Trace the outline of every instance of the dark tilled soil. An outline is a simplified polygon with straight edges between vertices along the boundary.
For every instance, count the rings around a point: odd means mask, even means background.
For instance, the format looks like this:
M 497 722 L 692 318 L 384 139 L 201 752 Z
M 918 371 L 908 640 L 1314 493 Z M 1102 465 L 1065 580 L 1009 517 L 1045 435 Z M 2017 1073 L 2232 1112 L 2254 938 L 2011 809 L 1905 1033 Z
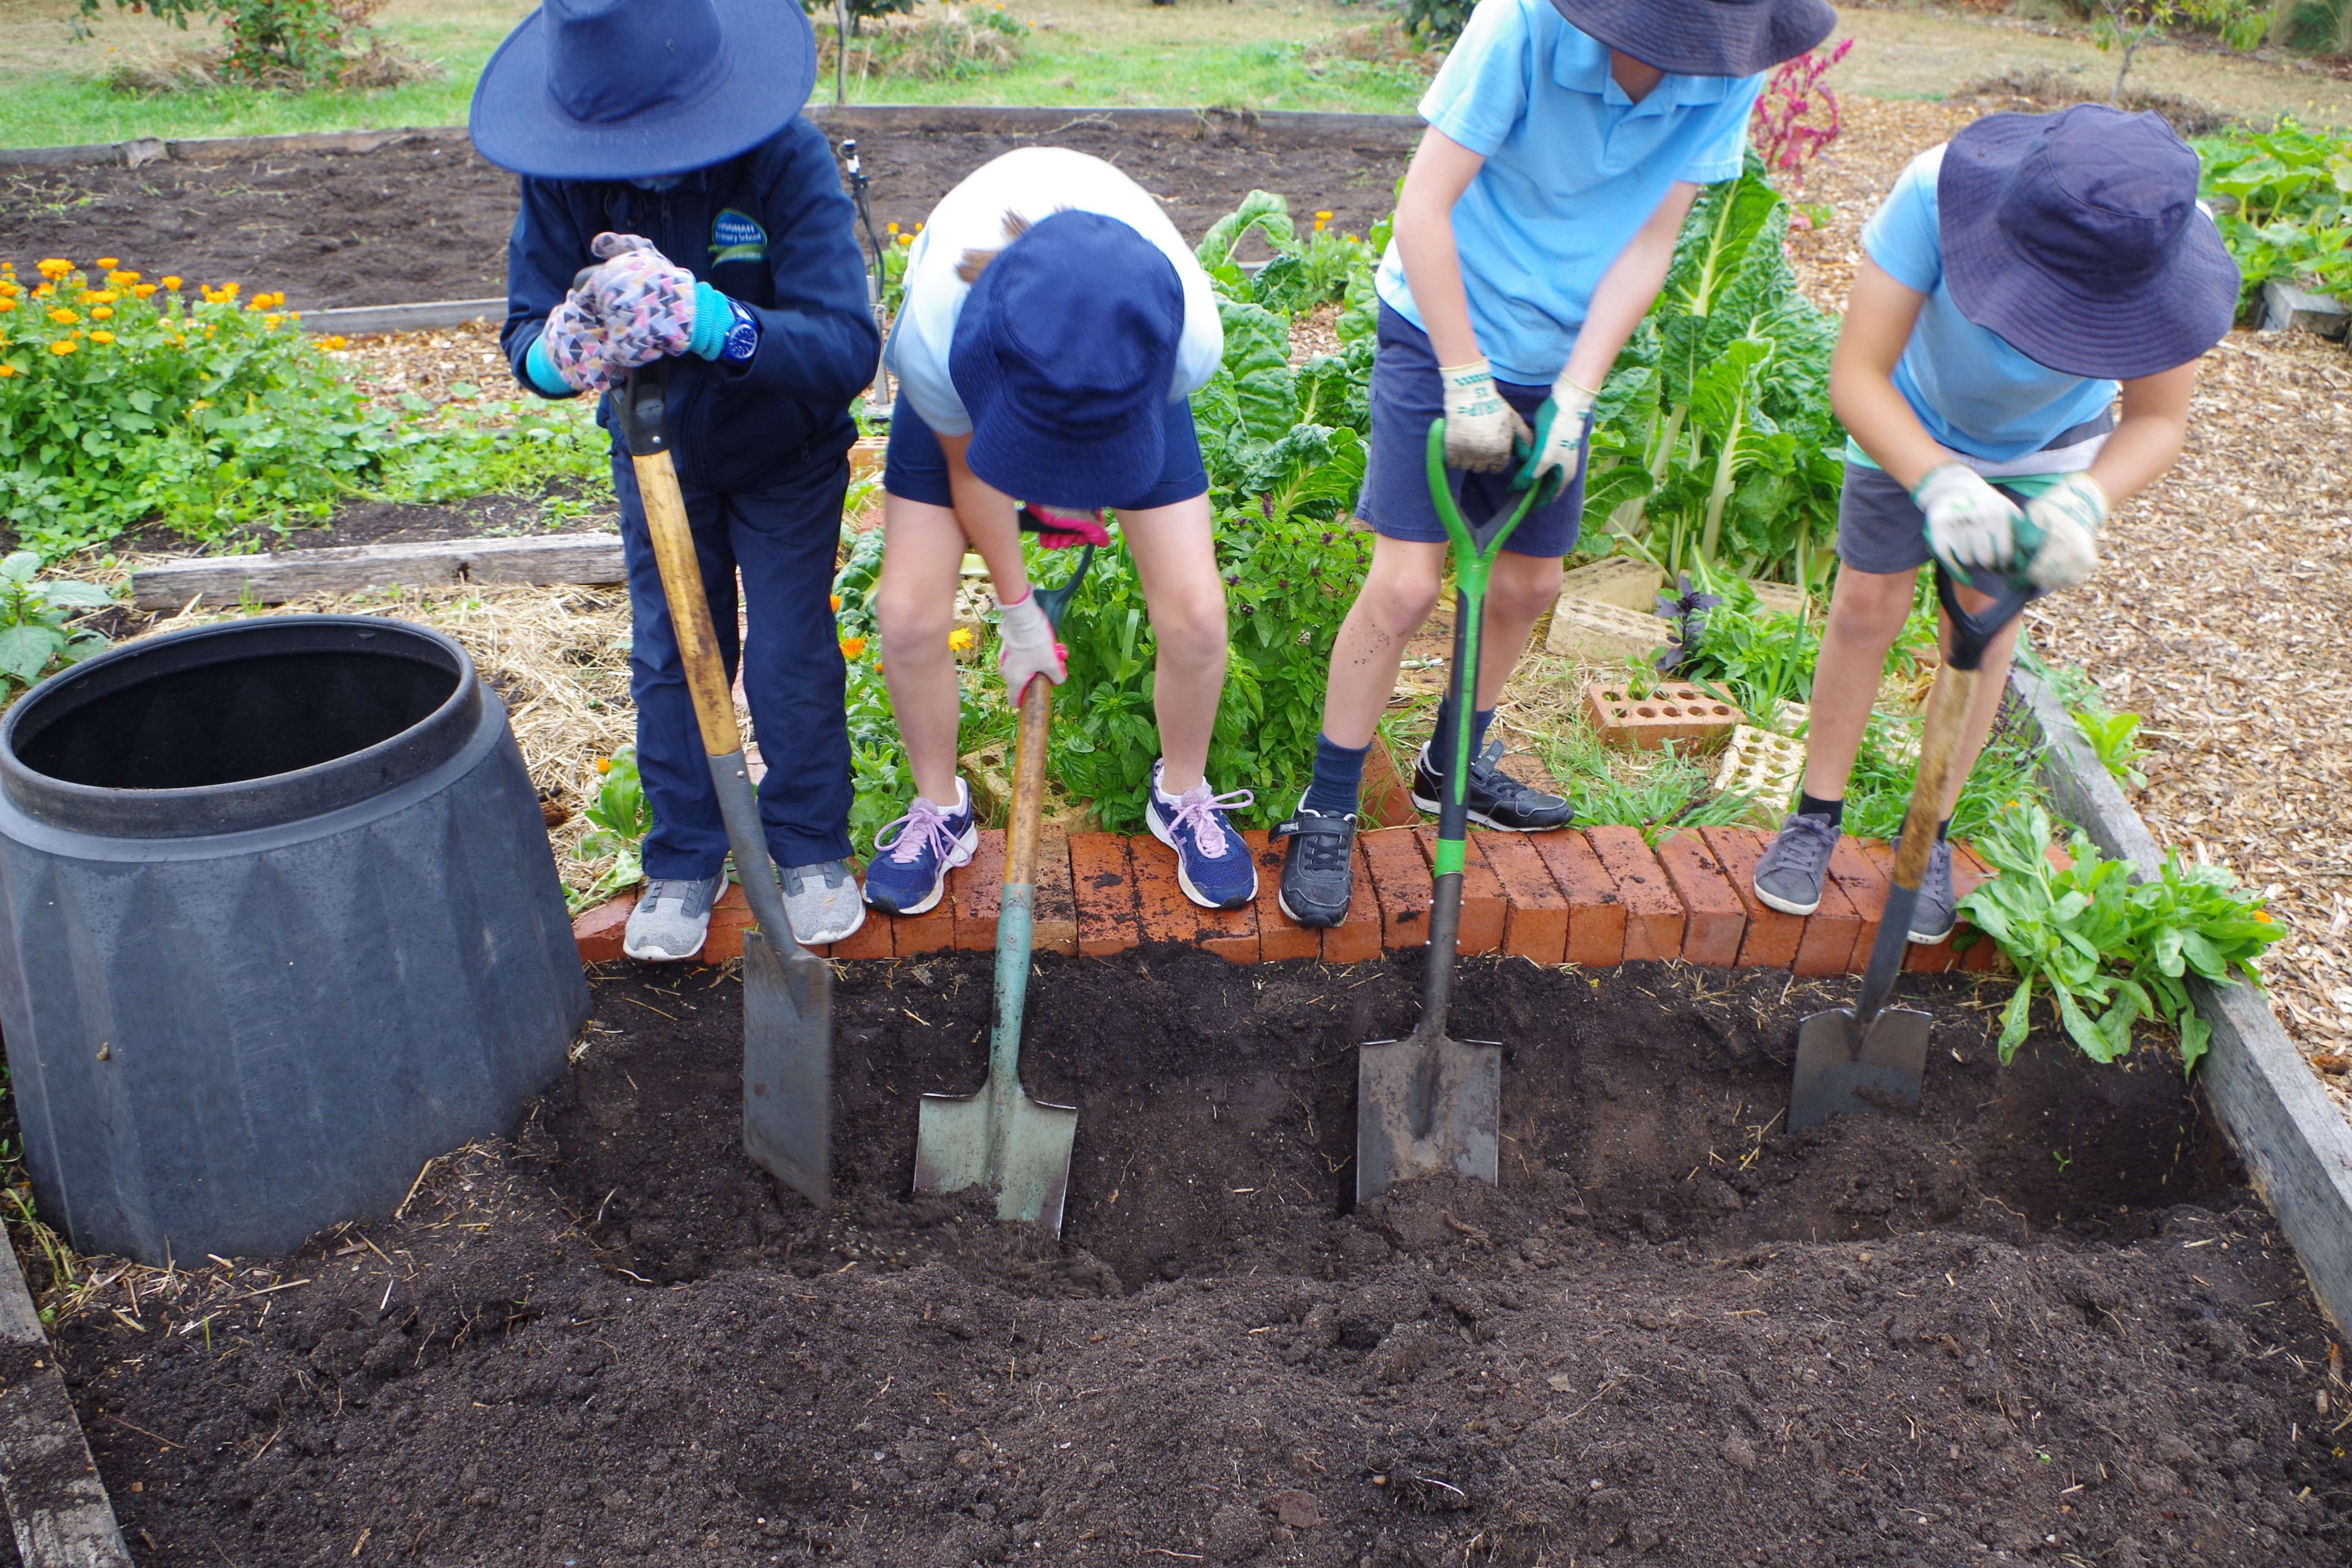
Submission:
M 513 1139 L 434 1166 L 401 1218 L 343 1228 L 293 1258 L 114 1289 L 68 1321 L 60 1349 L 100 1464 L 142 1564 L 414 1563 L 453 1565 L 1143 1563 L 1456 1564 L 2342 1564 L 2352 1515 L 2352 1471 L 2331 1434 L 2347 1391 L 2290 1254 L 2163 1059 L 2095 1070 L 2047 1036 L 1998 1070 L 1972 981 L 1916 980 L 1939 1018 L 1921 1120 L 1851 1119 L 1794 1138 L 1776 1131 L 1796 1018 L 1845 989 L 1645 964 L 1591 975 L 1494 960 L 1465 965 L 1454 1032 L 1508 1042 L 1503 1185 L 1431 1182 L 1350 1214 L 1354 1045 L 1410 1027 L 1418 964 L 1234 966 L 1197 952 L 1155 950 L 1113 961 L 1043 961 L 1030 998 L 1031 1085 L 1082 1108 L 1067 1224 L 1061 1241 L 996 1223 L 975 1199 L 907 1196 L 919 1093 L 977 1086 L 990 999 L 986 954 L 847 966 L 836 990 L 836 1208 L 820 1216 L 740 1154 L 740 988 L 731 979 L 614 967 L 583 1058 Z
M 514 177 L 483 163 L 462 139 L 420 134 L 364 153 L 290 152 L 229 163 L 177 162 L 0 173 L 0 254 L 25 269 L 40 258 L 60 255 L 84 264 L 103 254 L 146 273 L 283 290 L 295 310 L 497 297 L 505 291 L 505 250 L 516 207 Z M 1370 130 L 1361 141 L 1302 137 L 1204 121 L 1197 135 L 1117 125 L 1076 112 L 1068 125 L 1038 136 L 948 131 L 856 132 L 877 226 L 894 220 L 910 231 L 942 195 L 984 161 L 1018 146 L 1052 143 L 1094 153 L 1117 163 L 1164 201 L 1181 228 L 1194 239 L 1254 186 L 1284 193 L 1303 220 L 1315 210 L 1332 210 L 1338 226 L 1359 234 L 1393 205 L 1392 188 L 1412 145 L 1410 135 Z

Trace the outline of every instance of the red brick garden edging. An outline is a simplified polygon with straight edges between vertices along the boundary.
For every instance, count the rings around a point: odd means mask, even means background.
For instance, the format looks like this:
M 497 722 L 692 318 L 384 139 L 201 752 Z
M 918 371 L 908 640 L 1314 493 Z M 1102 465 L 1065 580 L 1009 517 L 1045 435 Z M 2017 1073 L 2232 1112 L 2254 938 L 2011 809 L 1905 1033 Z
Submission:
M 1472 831 L 1458 938 L 1462 953 L 1503 952 L 1543 963 L 1605 966 L 1631 960 L 1681 959 L 1698 965 L 1780 968 L 1805 976 L 1857 973 L 1866 963 L 1887 889 L 1892 850 L 1881 841 L 1841 840 L 1818 910 L 1809 918 L 1785 915 L 1757 903 L 1750 887 L 1754 865 L 1770 836 L 1752 828 L 1708 827 L 1671 832 L 1654 850 L 1633 827 L 1604 826 L 1528 835 Z M 1195 944 L 1237 963 L 1307 957 L 1351 963 L 1424 942 L 1435 829 L 1428 825 L 1368 830 L 1358 837 L 1355 902 L 1344 925 L 1321 931 L 1297 926 L 1281 913 L 1275 897 L 1283 849 L 1257 829 L 1243 835 L 1260 862 L 1259 894 L 1252 907 L 1227 911 L 1200 910 L 1178 887 L 1173 852 L 1148 836 L 1047 832 L 1039 855 L 1034 946 L 1042 952 L 1110 954 L 1150 941 Z M 984 831 L 974 861 L 950 874 L 947 897 L 922 917 L 872 915 L 851 939 L 817 950 L 841 959 L 903 958 L 941 950 L 992 950 L 1005 840 L 1002 831 Z M 573 925 L 583 962 L 617 959 L 634 891 L 582 914 Z M 730 888 L 715 912 L 703 962 L 737 958 L 750 915 L 739 889 Z M 1927 972 L 1991 967 L 1994 944 L 1978 941 L 1962 952 L 1949 942 L 1909 950 L 1906 969 Z M 1964 894 L 1992 873 L 1964 846 L 1955 846 L 1955 891 Z

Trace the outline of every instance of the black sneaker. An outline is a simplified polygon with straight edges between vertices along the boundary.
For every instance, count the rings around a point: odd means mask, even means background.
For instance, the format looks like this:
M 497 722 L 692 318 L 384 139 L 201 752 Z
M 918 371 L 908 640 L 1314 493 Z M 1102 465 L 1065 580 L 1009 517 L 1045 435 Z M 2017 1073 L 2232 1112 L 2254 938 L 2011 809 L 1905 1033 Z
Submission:
M 1768 907 L 1790 915 L 1809 916 L 1818 910 L 1828 863 L 1841 837 L 1842 827 L 1826 816 L 1794 815 L 1787 816 L 1778 835 L 1759 858 L 1753 876 L 1753 889 L 1758 899 Z
M 1517 832 L 1535 832 L 1567 826 L 1573 816 L 1569 801 L 1524 784 L 1502 770 L 1503 743 L 1493 740 L 1472 763 L 1465 801 L 1469 821 L 1495 829 Z M 1417 759 L 1411 795 L 1415 807 L 1433 815 L 1441 811 L 1444 786 L 1442 774 L 1433 766 L 1428 744 L 1423 745 Z
M 1283 913 L 1297 924 L 1308 927 L 1336 927 L 1346 919 L 1352 891 L 1352 848 L 1359 821 L 1354 814 L 1325 815 L 1301 805 L 1294 816 L 1273 830 L 1275 839 L 1288 838 L 1277 898 Z

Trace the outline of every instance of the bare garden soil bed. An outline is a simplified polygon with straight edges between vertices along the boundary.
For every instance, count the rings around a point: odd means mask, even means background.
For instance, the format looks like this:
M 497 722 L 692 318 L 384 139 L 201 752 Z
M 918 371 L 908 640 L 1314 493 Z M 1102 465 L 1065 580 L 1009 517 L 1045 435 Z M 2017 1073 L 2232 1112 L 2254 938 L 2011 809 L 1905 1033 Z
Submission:
M 399 1218 L 340 1228 L 293 1258 L 122 1276 L 66 1316 L 59 1353 L 132 1549 L 142 1564 L 750 1564 L 1472 1563 L 2342 1563 L 2352 1497 L 2329 1344 L 2289 1254 L 2167 1059 L 2097 1071 L 2046 1035 L 1998 1070 L 1973 979 L 1915 978 L 1938 1018 L 1924 1116 L 1779 1133 L 1794 1023 L 1844 986 L 1643 964 L 1593 974 L 1493 960 L 1466 964 L 1454 1032 L 1508 1042 L 1503 1185 L 1425 1183 L 1350 1213 L 1355 1044 L 1411 1026 L 1419 962 L 1240 968 L 1191 950 L 1149 949 L 1113 960 L 1043 960 L 1030 1000 L 1030 1083 L 1083 1112 L 1065 1237 L 998 1226 L 978 1201 L 907 1195 L 918 1094 L 975 1087 L 989 1011 L 989 954 L 846 966 L 837 989 L 836 1208 L 820 1215 L 740 1154 L 740 986 L 719 971 L 614 968 L 583 1055 L 512 1141 L 476 1146 L 430 1168 Z
M 0 173 L 0 254 L 24 269 L 39 258 L 60 255 L 84 264 L 106 255 L 144 273 L 283 291 L 296 310 L 499 296 L 506 291 L 506 245 L 516 212 L 515 178 L 480 160 L 464 139 L 425 132 L 362 153 L 285 150 L 228 161 L 30 168 Z M 1228 119 L 1180 126 L 1118 121 L 1073 110 L 1066 124 L 1027 132 L 827 128 L 831 137 L 857 136 L 877 226 L 894 220 L 910 232 L 949 189 L 985 161 L 1019 146 L 1046 143 L 1094 153 L 1118 165 L 1161 199 L 1182 231 L 1194 239 L 1254 186 L 1284 193 L 1300 215 L 1329 209 L 1338 226 L 1358 234 L 1389 210 L 1412 142 L 1412 132 L 1375 124 L 1352 134 L 1307 134 Z

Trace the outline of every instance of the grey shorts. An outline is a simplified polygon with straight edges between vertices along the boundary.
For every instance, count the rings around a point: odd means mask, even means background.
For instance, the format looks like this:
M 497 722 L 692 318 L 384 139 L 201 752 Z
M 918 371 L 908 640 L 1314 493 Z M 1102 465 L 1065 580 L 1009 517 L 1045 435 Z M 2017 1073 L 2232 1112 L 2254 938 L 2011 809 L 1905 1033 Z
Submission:
M 1837 552 L 1842 563 L 1859 572 L 1891 575 L 1916 570 L 1933 559 L 1927 541 L 1925 516 L 1904 486 L 1882 469 L 1847 462 L 1840 501 Z M 2104 415 L 2065 431 L 2049 444 L 2053 449 L 2076 444 L 2113 430 L 2113 416 Z M 1994 489 L 2021 508 L 2028 497 L 1995 480 Z

